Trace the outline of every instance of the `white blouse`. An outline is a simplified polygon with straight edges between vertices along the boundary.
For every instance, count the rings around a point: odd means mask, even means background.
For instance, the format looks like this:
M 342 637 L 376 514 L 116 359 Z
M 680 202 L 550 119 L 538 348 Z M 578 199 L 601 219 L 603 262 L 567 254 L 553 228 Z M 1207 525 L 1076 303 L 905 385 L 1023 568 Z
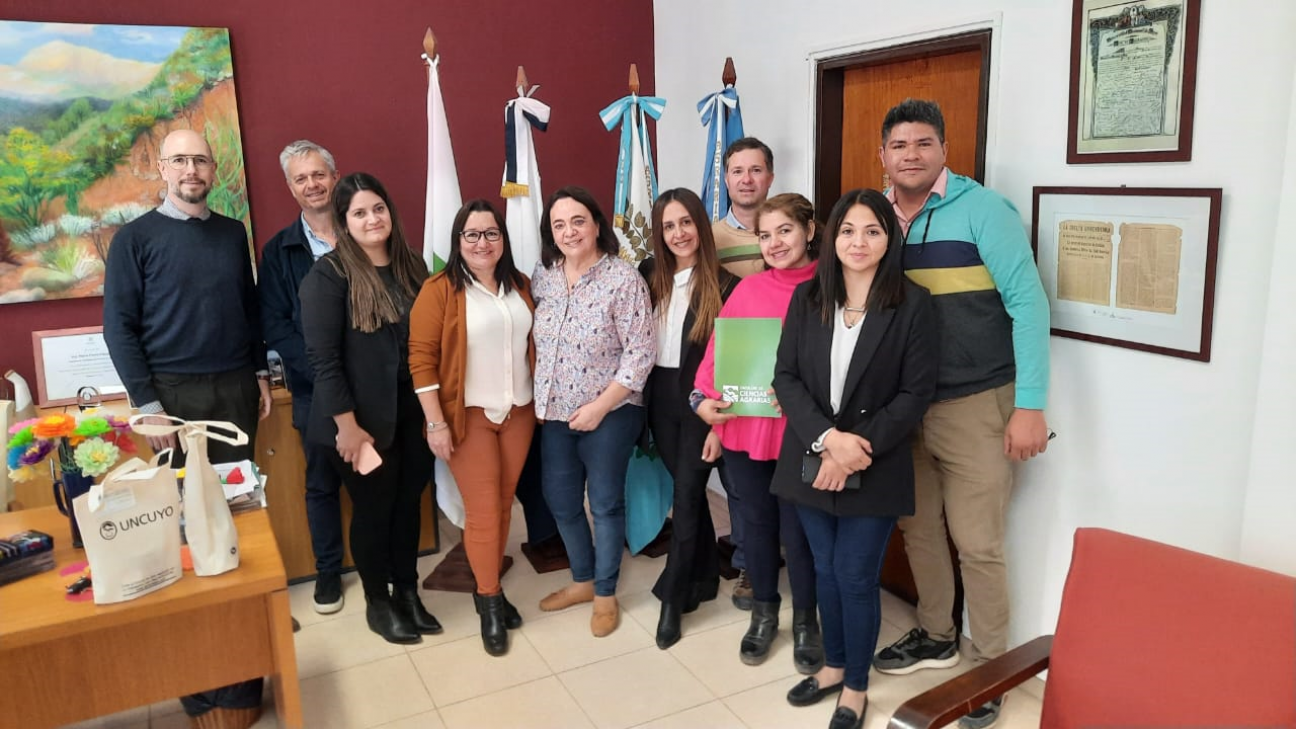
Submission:
M 655 364 L 659 367 L 676 368 L 680 367 L 680 356 L 684 334 L 683 329 L 691 297 L 693 266 L 676 273 L 674 277 L 674 288 L 667 311 L 663 312 L 659 305 L 654 313 L 657 330 L 657 354 Z
M 501 296 L 502 287 L 495 293 L 491 292 L 475 279 L 465 290 L 466 309 L 467 345 L 464 407 L 481 407 L 491 423 L 502 424 L 513 407 L 528 404 L 533 398 L 532 381 L 528 360 L 528 338 L 533 322 L 532 313 L 516 289 Z
M 843 398 L 846 376 L 866 314 L 862 315 L 854 326 L 848 328 L 845 324 L 846 313 L 843 307 L 837 306 L 834 320 L 834 329 L 830 354 L 830 404 L 834 415 L 840 412 Z

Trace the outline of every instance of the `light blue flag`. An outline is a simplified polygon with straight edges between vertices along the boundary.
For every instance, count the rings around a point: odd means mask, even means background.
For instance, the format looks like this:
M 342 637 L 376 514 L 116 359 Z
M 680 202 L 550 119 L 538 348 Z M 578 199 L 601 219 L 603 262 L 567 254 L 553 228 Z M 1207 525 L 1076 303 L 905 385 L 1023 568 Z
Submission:
M 711 220 L 716 221 L 724 217 L 729 210 L 729 199 L 725 182 L 724 153 L 730 144 L 744 136 L 739 99 L 736 89 L 731 85 L 698 101 L 697 107 L 702 124 L 707 130 L 707 143 L 702 189 L 703 204 Z

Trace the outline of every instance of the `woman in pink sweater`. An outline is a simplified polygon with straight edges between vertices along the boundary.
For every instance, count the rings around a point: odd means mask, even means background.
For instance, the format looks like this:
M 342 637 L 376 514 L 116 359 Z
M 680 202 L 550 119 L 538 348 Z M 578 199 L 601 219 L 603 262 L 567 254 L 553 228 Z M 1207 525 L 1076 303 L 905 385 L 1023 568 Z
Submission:
M 795 507 L 769 493 L 786 423 L 786 418 L 744 417 L 724 412 L 732 404 L 722 400 L 714 381 L 714 334 L 697 372 L 690 404 L 719 438 L 728 475 L 739 496 L 739 512 L 730 519 L 742 519 L 748 572 L 753 592 L 752 621 L 740 644 L 740 659 L 750 666 L 764 662 L 777 631 L 780 600 L 778 589 L 780 539 L 786 554 L 793 601 L 793 661 L 799 673 L 812 674 L 823 665 L 824 654 L 816 612 L 813 559 Z M 718 318 L 785 318 L 795 287 L 815 276 L 815 209 L 801 194 L 781 194 L 765 201 L 757 211 L 756 233 L 767 271 L 743 278 L 722 308 Z

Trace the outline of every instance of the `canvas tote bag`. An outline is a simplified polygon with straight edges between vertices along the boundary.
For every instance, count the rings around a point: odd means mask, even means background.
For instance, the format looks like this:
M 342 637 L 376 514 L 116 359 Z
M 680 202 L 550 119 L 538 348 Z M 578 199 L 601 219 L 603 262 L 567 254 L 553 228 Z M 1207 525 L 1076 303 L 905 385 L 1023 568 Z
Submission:
M 170 450 L 163 450 L 148 464 L 135 457 L 115 469 L 73 502 L 92 576 L 94 603 L 109 604 L 130 600 L 158 590 L 179 580 L 182 575 L 180 544 L 180 501 L 174 473 L 168 466 L 158 465 L 163 458 L 169 460 Z
M 207 453 L 207 439 L 215 439 L 238 447 L 249 442 L 246 433 L 228 421 L 186 421 L 169 416 L 165 416 L 177 425 L 148 425 L 136 422 L 141 418 L 150 416 L 135 415 L 130 421 L 134 430 L 148 437 L 177 433 L 187 454 L 183 482 L 184 533 L 191 555 L 195 574 L 199 576 L 215 576 L 239 567 L 238 536 L 219 477 L 210 462 Z

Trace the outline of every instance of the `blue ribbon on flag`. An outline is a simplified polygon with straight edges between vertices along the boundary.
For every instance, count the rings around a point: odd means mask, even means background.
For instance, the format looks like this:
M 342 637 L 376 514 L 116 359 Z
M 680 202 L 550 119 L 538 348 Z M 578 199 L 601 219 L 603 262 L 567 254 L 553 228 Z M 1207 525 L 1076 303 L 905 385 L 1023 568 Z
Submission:
M 707 144 L 702 188 L 704 208 L 713 222 L 727 215 L 729 200 L 724 177 L 724 153 L 728 146 L 744 136 L 739 100 L 736 88 L 727 85 L 723 90 L 707 96 L 698 102 L 697 107 L 703 126 L 707 128 Z
M 614 220 L 619 220 L 624 216 L 632 171 L 630 167 L 632 156 L 632 115 L 637 112 L 642 147 L 641 151 L 647 170 L 651 197 L 655 200 L 658 190 L 651 152 L 651 147 L 646 127 L 646 118 L 658 120 L 662 115 L 666 101 L 658 97 L 639 96 L 632 94 L 619 99 L 601 111 L 599 115 L 607 130 L 611 132 L 619 123 L 622 131 L 618 159 L 615 200 Z

